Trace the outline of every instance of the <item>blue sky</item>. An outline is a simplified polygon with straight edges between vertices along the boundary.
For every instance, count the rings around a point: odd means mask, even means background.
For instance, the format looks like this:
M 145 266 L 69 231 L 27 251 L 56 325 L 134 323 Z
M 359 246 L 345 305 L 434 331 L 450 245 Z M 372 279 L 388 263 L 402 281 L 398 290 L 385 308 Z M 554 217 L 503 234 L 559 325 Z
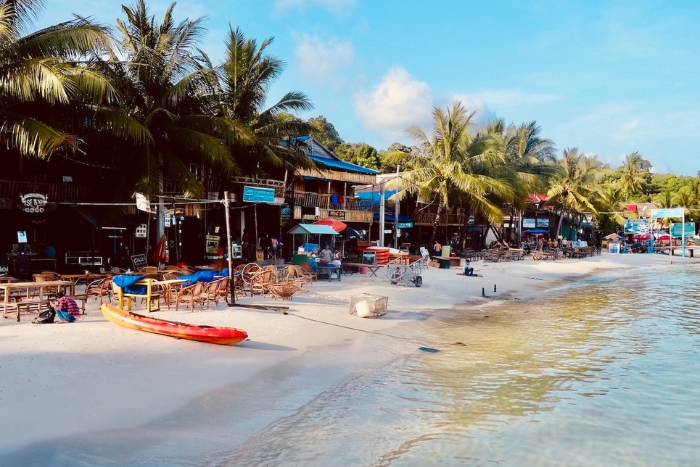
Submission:
M 527 1 L 323 0 L 180 0 L 175 8 L 176 20 L 206 16 L 207 33 L 201 45 L 216 62 L 221 59 L 229 26 L 240 27 L 247 36 L 259 40 L 275 36 L 268 52 L 287 62 L 286 70 L 269 92 L 271 102 L 292 89 L 307 93 L 316 108 L 300 117 L 325 116 L 347 142 L 365 142 L 381 150 L 396 141 L 411 144 L 404 131 L 413 124 L 429 130 L 433 106 L 446 107 L 459 99 L 469 110 L 476 110 L 479 122 L 499 117 L 516 124 L 535 120 L 542 128 L 542 135 L 555 141 L 559 153 L 572 146 L 616 167 L 628 153 L 638 151 L 652 163 L 654 171 L 696 176 L 700 168 L 700 158 L 696 154 L 700 145 L 700 27 L 700 2 L 628 1 Z M 58 23 L 77 13 L 112 27 L 123 16 L 118 0 L 49 0 L 37 27 Z M 158 21 L 170 2 L 150 1 L 146 2 Z

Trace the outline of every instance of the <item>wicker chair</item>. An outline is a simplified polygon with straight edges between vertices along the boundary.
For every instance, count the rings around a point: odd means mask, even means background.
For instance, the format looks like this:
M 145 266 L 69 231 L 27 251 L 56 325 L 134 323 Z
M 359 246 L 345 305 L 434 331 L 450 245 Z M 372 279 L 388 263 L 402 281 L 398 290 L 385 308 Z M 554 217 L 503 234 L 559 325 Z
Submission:
M 271 284 L 268 286 L 269 290 L 271 296 L 276 299 L 291 300 L 293 295 L 300 290 L 300 286 L 293 282 L 282 282 L 277 284 Z
M 202 295 L 202 301 L 205 306 L 209 309 L 209 302 L 213 300 L 216 306 L 220 298 L 219 292 L 223 279 L 210 282 L 203 287 Z
M 84 295 L 86 299 L 91 298 L 100 299 L 100 306 L 103 302 L 103 297 L 107 296 L 110 304 L 112 300 L 111 298 L 112 290 L 112 278 L 106 278 L 91 282 L 86 288 Z
M 251 274 L 250 279 L 250 285 L 251 297 L 256 293 L 262 294 L 263 296 L 269 293 L 269 286 L 276 283 L 275 276 L 271 270 L 267 269 L 263 269 L 255 272 Z
M 260 266 L 255 263 L 247 263 L 243 268 L 241 272 L 241 277 L 243 284 L 242 283 L 243 290 L 244 295 L 246 290 L 251 290 L 251 275 L 260 270 Z
M 193 312 L 195 304 L 199 304 L 201 309 L 203 309 L 203 299 L 202 295 L 203 289 L 203 285 L 200 281 L 194 284 L 179 290 L 175 298 L 175 310 L 177 311 L 180 303 L 185 303 Z

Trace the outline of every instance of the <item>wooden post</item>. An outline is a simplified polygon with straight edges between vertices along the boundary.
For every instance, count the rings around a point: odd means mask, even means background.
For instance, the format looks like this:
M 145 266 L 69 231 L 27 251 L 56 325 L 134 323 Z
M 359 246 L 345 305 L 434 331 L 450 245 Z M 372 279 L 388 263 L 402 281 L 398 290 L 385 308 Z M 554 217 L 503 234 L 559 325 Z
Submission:
M 224 191 L 224 200 L 225 218 L 227 233 L 227 247 L 226 251 L 228 252 L 227 256 L 229 273 L 229 284 L 231 299 L 228 305 L 233 307 L 235 304 L 235 299 L 234 280 L 232 264 L 232 253 L 231 248 L 232 244 L 230 224 L 229 195 L 229 191 Z

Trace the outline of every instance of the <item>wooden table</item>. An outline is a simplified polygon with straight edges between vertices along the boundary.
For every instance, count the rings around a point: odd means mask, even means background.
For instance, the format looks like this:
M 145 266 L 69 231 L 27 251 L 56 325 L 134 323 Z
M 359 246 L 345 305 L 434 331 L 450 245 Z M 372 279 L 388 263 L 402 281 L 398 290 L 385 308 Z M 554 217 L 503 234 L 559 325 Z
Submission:
M 20 322 L 20 309 L 25 306 L 28 310 L 30 305 L 36 305 L 39 310 L 45 305 L 48 306 L 50 293 L 49 289 L 56 289 L 63 288 L 65 293 L 65 289 L 70 289 L 74 284 L 70 281 L 62 281 L 31 282 L 21 282 L 0 284 L 0 290 L 4 291 L 3 310 L 3 317 L 6 318 L 6 314 L 9 308 L 16 308 L 17 312 L 17 321 Z M 16 302 L 10 302 L 13 292 L 20 301 Z M 32 290 L 38 291 L 38 298 L 32 298 Z
M 437 260 L 441 262 L 441 267 L 443 263 L 443 261 L 447 262 L 448 265 L 447 269 L 449 269 L 449 266 L 455 266 L 459 267 L 461 263 L 461 258 L 457 257 L 450 257 L 436 256 L 432 256 L 433 260 Z
M 358 269 L 363 267 L 367 268 L 370 272 L 370 276 L 378 277 L 377 276 L 377 272 L 380 268 L 384 266 L 385 265 L 373 265 L 361 263 L 342 263 L 341 266 L 342 268 L 349 267 L 357 267 Z

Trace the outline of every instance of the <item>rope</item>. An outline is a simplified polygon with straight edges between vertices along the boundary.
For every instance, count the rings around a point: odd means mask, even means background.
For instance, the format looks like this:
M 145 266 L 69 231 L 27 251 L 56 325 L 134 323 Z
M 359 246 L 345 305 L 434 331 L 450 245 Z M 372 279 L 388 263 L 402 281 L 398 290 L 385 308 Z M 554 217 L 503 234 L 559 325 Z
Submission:
M 365 333 L 377 335 L 385 337 L 389 337 L 410 342 L 416 344 L 412 339 L 405 337 L 382 333 L 374 331 L 365 330 L 343 325 L 336 324 L 310 318 L 297 315 L 289 315 L 297 318 L 315 322 L 318 323 L 337 327 Z M 433 353 L 439 350 L 426 347 L 419 347 L 419 351 L 420 350 Z

